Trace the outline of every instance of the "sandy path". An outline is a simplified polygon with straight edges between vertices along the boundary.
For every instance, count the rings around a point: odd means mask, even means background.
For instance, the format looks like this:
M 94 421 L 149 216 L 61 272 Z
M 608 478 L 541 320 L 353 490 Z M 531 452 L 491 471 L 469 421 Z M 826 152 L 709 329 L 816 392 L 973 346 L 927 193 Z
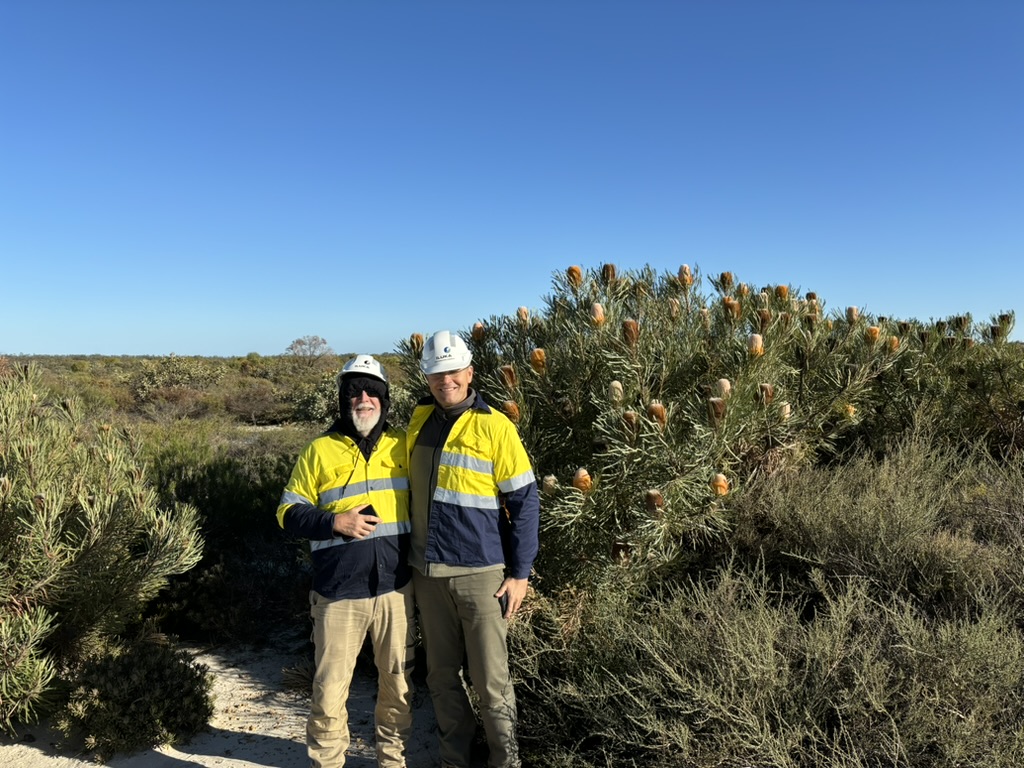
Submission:
M 304 659 L 304 639 L 292 637 L 278 640 L 271 649 L 216 649 L 195 654 L 197 659 L 208 666 L 214 677 L 215 712 L 207 731 L 194 737 L 189 743 L 116 756 L 107 763 L 112 768 L 303 768 L 308 765 L 304 743 L 304 727 L 309 695 L 286 690 L 281 670 L 300 665 Z M 17 738 L 0 737 L 0 765 L 15 768 L 95 768 L 95 763 L 75 745 L 62 744 L 62 736 L 43 725 L 21 727 Z M 347 766 L 354 768 L 376 768 L 373 743 L 373 713 L 376 684 L 373 669 L 358 668 L 349 702 L 352 741 Z M 432 768 L 438 764 L 434 716 L 423 682 L 419 683 L 415 697 L 414 733 L 407 752 L 408 768 Z

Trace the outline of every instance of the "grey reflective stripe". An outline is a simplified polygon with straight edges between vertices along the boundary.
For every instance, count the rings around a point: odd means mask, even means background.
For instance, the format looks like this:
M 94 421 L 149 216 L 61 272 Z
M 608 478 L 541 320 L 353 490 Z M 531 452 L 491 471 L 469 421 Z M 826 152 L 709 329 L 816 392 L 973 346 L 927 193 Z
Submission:
M 443 465 L 461 468 L 487 475 L 493 475 L 493 462 L 461 454 L 446 451 L 442 453 L 440 463 Z
M 504 481 L 497 483 L 500 490 L 505 493 L 510 493 L 535 482 L 535 477 L 532 469 L 519 475 Z
M 411 524 L 408 520 L 404 522 L 388 523 L 382 523 L 378 524 L 372 533 L 363 539 L 347 539 L 339 537 L 327 540 L 312 540 L 310 543 L 311 551 L 315 551 L 341 545 L 351 544 L 360 541 L 364 541 L 372 539 L 411 533 Z
M 326 506 L 332 502 L 362 495 L 372 492 L 393 490 L 398 491 L 407 491 L 409 487 L 408 478 L 380 478 L 367 481 L 361 481 L 339 488 L 330 489 L 320 494 L 319 501 L 320 506 Z
M 312 501 L 299 494 L 289 491 L 285 491 L 280 499 L 279 506 L 295 504 L 308 504 L 313 505 Z
M 497 497 L 493 496 L 483 496 L 464 493 L 437 488 L 434 495 L 434 500 L 439 502 L 446 503 L 469 508 L 490 509 L 499 509 L 499 501 Z

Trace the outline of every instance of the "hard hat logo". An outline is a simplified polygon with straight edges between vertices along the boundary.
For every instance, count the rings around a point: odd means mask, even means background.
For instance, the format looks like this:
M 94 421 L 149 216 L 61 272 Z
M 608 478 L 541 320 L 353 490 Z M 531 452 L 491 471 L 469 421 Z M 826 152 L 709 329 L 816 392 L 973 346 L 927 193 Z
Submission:
M 336 377 L 336 383 L 340 386 L 342 379 L 346 376 L 367 376 L 378 379 L 387 384 L 388 380 L 386 373 L 383 367 L 376 359 L 369 355 L 358 355 L 345 363 L 341 370 Z

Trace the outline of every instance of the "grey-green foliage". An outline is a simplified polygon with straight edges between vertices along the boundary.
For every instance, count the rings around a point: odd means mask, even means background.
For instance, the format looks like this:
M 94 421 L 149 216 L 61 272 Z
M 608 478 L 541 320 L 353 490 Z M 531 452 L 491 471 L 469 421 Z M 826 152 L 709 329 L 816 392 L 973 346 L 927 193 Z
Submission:
M 86 420 L 76 399 L 54 400 L 41 384 L 39 372 L 31 367 L 24 371 L 0 376 L 0 604 L 2 656 L 0 660 L 0 726 L 10 728 L 12 720 L 33 718 L 55 676 L 74 668 L 74 661 L 92 655 L 126 627 L 139 620 L 148 601 L 165 585 L 168 576 L 188 571 L 200 558 L 202 547 L 195 510 L 184 505 L 169 509 L 160 508 L 131 436 Z

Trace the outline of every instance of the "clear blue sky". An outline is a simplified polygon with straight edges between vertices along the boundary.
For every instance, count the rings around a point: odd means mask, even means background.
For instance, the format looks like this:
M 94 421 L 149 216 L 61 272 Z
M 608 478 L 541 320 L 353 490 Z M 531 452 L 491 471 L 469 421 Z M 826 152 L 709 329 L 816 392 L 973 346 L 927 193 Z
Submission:
M 977 320 L 1021 307 L 1024 273 L 1024 6 L 1019 0 L 698 1 L 508 0 L 0 0 L 0 354 L 278 354 L 300 335 L 320 334 L 339 352 L 390 352 L 399 338 L 542 305 L 555 271 L 607 262 L 674 272 L 685 261 L 709 275 L 728 270 L 755 286 L 782 282 L 818 293 L 831 313 L 853 304 L 870 313 L 926 320 L 970 311 Z

